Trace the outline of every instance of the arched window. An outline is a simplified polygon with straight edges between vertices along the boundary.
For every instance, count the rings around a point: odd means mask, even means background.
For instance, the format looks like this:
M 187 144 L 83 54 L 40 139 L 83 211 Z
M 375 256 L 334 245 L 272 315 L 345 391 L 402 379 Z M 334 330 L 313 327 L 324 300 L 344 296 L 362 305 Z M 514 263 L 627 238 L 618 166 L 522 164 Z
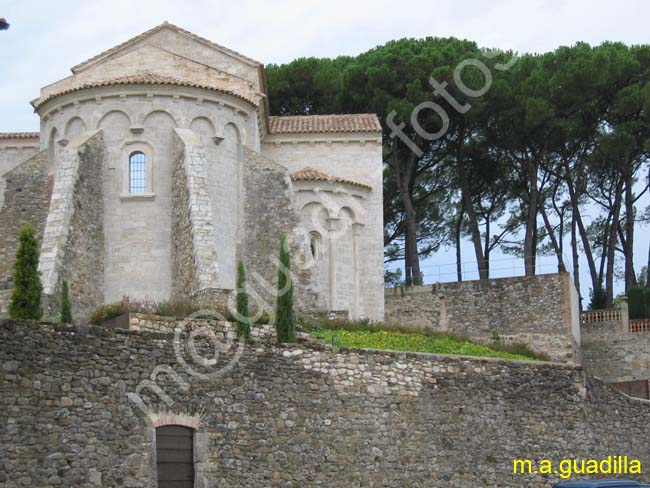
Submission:
M 309 240 L 310 249 L 311 255 L 313 260 L 316 261 L 320 260 L 322 252 L 321 247 L 321 241 L 320 234 L 314 231 L 310 233 Z
M 158 488 L 194 488 L 194 473 L 193 430 L 187 427 L 175 425 L 167 425 L 156 428 L 156 456 Z
M 146 157 L 144 153 L 140 151 L 137 151 L 130 154 L 129 159 L 129 193 L 143 193 L 147 191 L 147 178 Z

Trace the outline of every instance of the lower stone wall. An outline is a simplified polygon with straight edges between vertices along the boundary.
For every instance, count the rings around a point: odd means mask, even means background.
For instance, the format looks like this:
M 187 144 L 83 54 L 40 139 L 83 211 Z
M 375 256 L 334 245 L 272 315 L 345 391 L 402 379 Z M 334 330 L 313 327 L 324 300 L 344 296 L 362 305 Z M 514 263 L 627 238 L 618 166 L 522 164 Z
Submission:
M 607 382 L 619 382 L 650 379 L 650 332 L 630 332 L 621 328 L 620 322 L 605 322 L 595 324 L 583 325 L 581 333 L 583 363 L 590 373 Z
M 386 321 L 389 325 L 397 325 L 409 328 L 449 332 L 485 342 L 489 342 L 496 338 L 507 343 L 517 342 L 526 344 L 535 350 L 547 354 L 551 359 L 559 361 L 576 361 L 576 352 L 580 342 L 577 309 L 574 302 L 578 295 L 570 291 L 573 284 L 569 273 L 525 277 L 503 278 L 452 283 L 441 283 L 428 286 L 387 289 L 385 293 Z
M 262 341 L 251 345 L 223 342 L 215 363 L 192 361 L 187 341 L 188 328 L 177 341 L 170 335 L 82 326 L 47 326 L 0 320 L 0 483 L 4 488 L 69 486 L 82 487 L 155 487 L 155 427 L 171 422 L 194 428 L 197 487 L 304 486 L 360 487 L 549 487 L 559 475 L 512 475 L 512 459 L 602 459 L 614 454 L 639 459 L 646 467 L 650 461 L 646 432 L 650 417 L 650 404 L 630 398 L 589 377 L 577 366 L 386 352 L 335 351 L 309 343 L 279 348 Z M 199 355 L 214 360 L 214 349 L 198 343 Z

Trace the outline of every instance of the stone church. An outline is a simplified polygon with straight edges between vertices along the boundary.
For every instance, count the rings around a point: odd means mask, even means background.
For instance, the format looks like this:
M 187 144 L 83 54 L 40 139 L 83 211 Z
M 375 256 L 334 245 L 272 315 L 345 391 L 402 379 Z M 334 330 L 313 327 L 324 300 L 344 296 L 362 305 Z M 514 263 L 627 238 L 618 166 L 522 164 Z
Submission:
M 375 114 L 292 116 L 270 116 L 263 64 L 166 22 L 73 67 L 71 76 L 46 86 L 31 103 L 40 119 L 40 133 L 0 133 L 0 304 L 5 310 L 12 285 L 12 270 L 19 228 L 29 222 L 38 229 L 41 246 L 40 269 L 47 311 L 54 314 L 62 281 L 69 281 L 73 305 L 78 314 L 127 296 L 157 300 L 223 300 L 235 287 L 237 262 L 246 264 L 249 290 L 258 303 L 273 303 L 280 235 L 290 237 L 296 301 L 301 312 L 338 312 L 355 319 L 384 320 L 383 267 L 382 146 L 381 126 Z

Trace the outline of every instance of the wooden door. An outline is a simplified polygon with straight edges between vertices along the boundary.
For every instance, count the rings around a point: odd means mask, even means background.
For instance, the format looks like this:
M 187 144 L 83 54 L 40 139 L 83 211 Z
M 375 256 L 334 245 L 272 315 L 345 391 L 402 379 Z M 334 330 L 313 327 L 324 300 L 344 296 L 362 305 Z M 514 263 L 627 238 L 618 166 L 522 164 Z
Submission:
M 156 428 L 156 447 L 158 488 L 193 488 L 194 484 L 193 434 L 193 430 L 186 427 L 171 425 Z

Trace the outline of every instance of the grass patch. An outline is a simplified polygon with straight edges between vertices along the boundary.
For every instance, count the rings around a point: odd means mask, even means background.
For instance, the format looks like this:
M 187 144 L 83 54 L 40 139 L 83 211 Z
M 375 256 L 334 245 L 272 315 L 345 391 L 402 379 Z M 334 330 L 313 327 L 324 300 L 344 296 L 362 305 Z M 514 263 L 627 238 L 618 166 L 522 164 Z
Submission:
M 409 332 L 395 328 L 389 330 L 363 323 L 353 323 L 342 321 L 318 321 L 318 325 L 313 324 L 305 328 L 315 337 L 335 346 L 350 348 L 393 350 L 397 351 L 460 355 L 523 360 L 541 360 L 546 359 L 524 346 L 517 344 L 488 346 L 448 334 L 433 332 Z

